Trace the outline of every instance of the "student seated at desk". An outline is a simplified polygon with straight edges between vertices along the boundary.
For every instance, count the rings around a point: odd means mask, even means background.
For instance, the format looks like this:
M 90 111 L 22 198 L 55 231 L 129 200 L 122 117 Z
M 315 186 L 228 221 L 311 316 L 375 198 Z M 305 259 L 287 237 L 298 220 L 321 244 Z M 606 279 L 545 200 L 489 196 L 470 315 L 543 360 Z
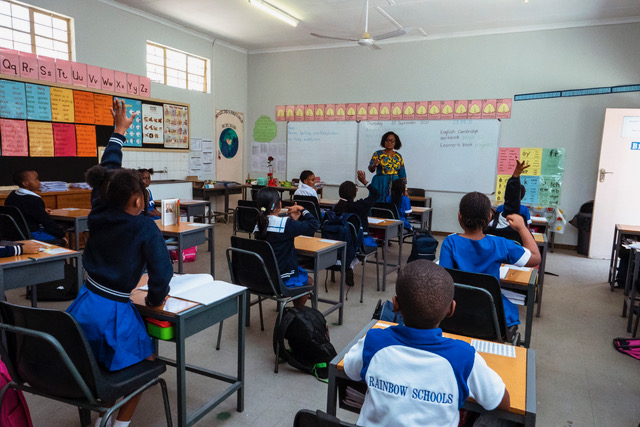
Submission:
M 146 305 L 158 306 L 163 303 L 169 291 L 169 283 L 173 275 L 173 270 L 165 242 L 158 227 L 149 216 L 140 215 L 147 205 L 145 188 L 139 173 L 132 169 L 122 169 L 122 145 L 125 140 L 124 134 L 133 121 L 135 114 L 128 118 L 124 101 L 114 98 L 113 114 L 115 122 L 115 129 L 103 154 L 101 164 L 93 167 L 87 173 L 87 181 L 93 188 L 91 197 L 92 209 L 88 219 L 91 236 L 86 245 L 83 255 L 83 266 L 88 276 L 76 299 L 67 310 L 80 324 L 98 362 L 112 372 L 120 370 L 153 356 L 153 343 L 146 330 L 145 324 L 130 299 L 130 293 L 137 285 L 146 266 L 149 278 Z M 121 407 L 113 426 L 120 427 L 128 425 L 141 395 L 138 395 Z
M 145 211 L 155 220 L 161 218 L 161 214 L 159 210 L 156 209 L 154 200 L 153 199 L 151 191 L 149 188 L 151 181 L 151 176 L 153 173 L 153 169 L 142 168 L 137 170 L 140 174 L 145 187 L 148 194 L 148 203 L 147 207 Z
M 300 181 L 297 189 L 294 193 L 294 195 L 314 196 L 314 197 L 319 198 L 315 186 L 315 176 L 313 172 L 309 170 L 303 170 L 300 175 Z
M 0 246 L 0 258 L 7 257 L 16 256 L 24 254 L 35 254 L 39 252 L 42 246 L 37 242 L 33 241 L 25 241 L 23 242 L 15 242 L 20 244 L 14 245 L 4 245 Z
M 412 212 L 410 200 L 406 195 L 406 184 L 404 180 L 396 180 L 392 182 L 391 189 L 391 194 L 388 196 L 386 202 L 395 204 L 399 217 L 399 219 L 403 221 L 404 228 L 410 231 L 414 230 L 406 216 Z
M 487 196 L 478 192 L 473 192 L 465 195 L 460 201 L 458 219 L 460 225 L 465 232 L 461 234 L 453 234 L 446 237 L 443 242 L 440 253 L 439 265 L 446 268 L 451 268 L 471 272 L 489 274 L 500 280 L 500 274 L 499 270 L 502 263 L 510 264 L 521 267 L 525 266 L 530 267 L 537 266 L 540 262 L 541 258 L 536 242 L 519 214 L 510 214 L 506 218 L 510 226 L 518 232 L 523 242 L 522 246 L 516 242 L 499 236 L 485 235 L 483 231 L 487 226 L 491 217 L 491 204 Z M 502 295 L 506 323 L 508 327 L 520 324 L 517 306 Z
M 34 239 L 60 246 L 68 246 L 68 241 L 65 236 L 65 232 L 48 213 L 52 210 L 46 208 L 44 202 L 40 196 L 34 192 L 40 191 L 40 183 L 37 172 L 32 170 L 23 170 L 16 172 L 13 176 L 13 182 L 21 188 L 11 192 L 5 201 L 5 206 L 12 206 L 18 208 L 22 213 L 31 232 Z
M 280 194 L 277 190 L 266 187 L 259 190 L 256 197 L 257 208 L 260 210 L 255 231 L 257 239 L 265 240 L 271 244 L 276 258 L 283 283 L 288 287 L 295 287 L 313 283 L 307 272 L 298 265 L 296 252 L 294 244 L 295 237 L 314 233 L 319 228 L 319 223 L 315 216 L 301 206 L 295 205 L 287 207 L 286 217 L 278 216 L 282 209 Z M 294 306 L 299 307 L 304 306 L 309 295 L 293 300 Z
M 405 326 L 393 326 L 383 329 L 370 329 L 365 337 L 359 340 L 344 357 L 344 372 L 351 379 L 365 382 L 368 388 L 357 424 L 361 426 L 382 426 L 399 425 L 424 426 L 458 426 L 459 412 L 468 396 L 472 398 L 487 410 L 510 408 L 509 394 L 500 376 L 488 366 L 480 354 L 469 344 L 463 341 L 443 337 L 439 324 L 444 318 L 452 315 L 455 309 L 453 280 L 445 269 L 428 260 L 417 260 L 405 266 L 399 274 L 396 285 L 396 294 L 393 298 L 394 311 L 402 313 Z

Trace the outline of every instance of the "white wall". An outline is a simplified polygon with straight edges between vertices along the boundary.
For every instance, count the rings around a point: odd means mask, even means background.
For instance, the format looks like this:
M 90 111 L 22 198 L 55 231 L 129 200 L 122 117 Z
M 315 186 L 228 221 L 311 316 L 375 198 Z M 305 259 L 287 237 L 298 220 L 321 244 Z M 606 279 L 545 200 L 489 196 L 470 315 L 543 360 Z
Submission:
M 257 54 L 249 54 L 249 129 L 262 114 L 275 118 L 275 104 L 296 104 L 500 98 L 522 93 L 639 83 L 640 57 L 636 52 L 640 41 L 640 24 L 628 24 L 435 40 L 420 42 L 382 45 L 382 50 L 374 51 L 360 47 Z M 583 202 L 594 198 L 596 176 L 604 112 L 607 107 L 631 108 L 640 106 L 640 94 L 636 93 L 515 102 L 511 119 L 503 120 L 499 146 L 542 147 L 565 147 L 567 151 L 561 206 L 570 220 Z M 457 207 L 461 194 L 433 192 L 434 230 L 458 232 Z M 557 243 L 576 244 L 576 232 L 568 225 L 566 234 L 556 236 Z M 277 141 L 285 141 L 286 125 L 279 121 Z M 249 148 L 247 144 L 245 168 L 249 168 Z M 411 185 L 411 171 L 407 171 L 408 179 Z M 336 195 L 334 189 L 324 196 Z M 313 171 L 321 177 L 323 171 Z

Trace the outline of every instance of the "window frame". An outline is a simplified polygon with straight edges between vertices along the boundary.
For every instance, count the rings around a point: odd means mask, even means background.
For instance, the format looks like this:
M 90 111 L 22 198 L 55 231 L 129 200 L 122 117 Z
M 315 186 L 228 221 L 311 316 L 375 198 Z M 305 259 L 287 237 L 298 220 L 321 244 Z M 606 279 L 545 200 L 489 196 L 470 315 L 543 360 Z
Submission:
M 147 70 L 146 77 L 150 78 L 152 82 L 163 84 L 167 86 L 204 93 L 209 93 L 208 77 L 210 68 L 209 64 L 210 60 L 206 58 L 148 40 L 146 42 L 146 53 L 145 62 Z M 172 67 L 167 64 L 167 52 L 174 52 L 185 56 L 185 66 L 184 70 Z M 173 76 L 168 76 L 168 70 L 175 70 L 180 73 L 184 73 L 185 87 L 169 84 L 167 79 Z M 149 62 L 149 47 L 162 50 L 162 65 Z M 191 72 L 189 70 L 189 60 L 192 58 L 203 62 L 203 70 L 202 74 Z M 154 77 L 150 76 L 149 66 L 162 67 L 163 82 L 155 79 L 155 75 L 161 74 L 153 71 Z M 202 84 L 194 82 L 190 83 L 200 85 L 203 88 L 190 88 L 189 75 L 202 78 L 203 80 Z

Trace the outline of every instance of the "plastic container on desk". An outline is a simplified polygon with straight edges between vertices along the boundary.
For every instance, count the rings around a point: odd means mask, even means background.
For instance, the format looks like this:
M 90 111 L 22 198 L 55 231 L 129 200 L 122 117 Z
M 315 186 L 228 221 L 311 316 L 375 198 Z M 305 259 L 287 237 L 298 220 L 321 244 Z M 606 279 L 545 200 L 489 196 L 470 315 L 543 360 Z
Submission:
M 162 340 L 170 340 L 174 338 L 175 334 L 175 330 L 173 324 L 167 321 L 161 321 L 156 319 L 150 318 L 145 318 L 147 329 L 148 334 L 155 338 Z

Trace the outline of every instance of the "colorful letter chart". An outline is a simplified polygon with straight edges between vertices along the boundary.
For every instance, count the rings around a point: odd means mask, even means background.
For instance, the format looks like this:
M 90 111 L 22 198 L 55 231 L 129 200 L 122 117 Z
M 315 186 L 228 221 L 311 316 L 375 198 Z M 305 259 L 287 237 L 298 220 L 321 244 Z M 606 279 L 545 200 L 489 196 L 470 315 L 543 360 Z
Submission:
M 165 148 L 189 148 L 189 128 L 188 124 L 189 116 L 187 107 L 168 104 L 164 104 L 164 144 Z
M 522 174 L 520 178 L 521 183 L 525 188 L 525 196 L 522 200 L 522 204 L 546 207 L 555 207 L 560 203 L 561 187 L 564 170 L 564 160 L 565 148 L 500 148 L 498 156 L 498 166 L 496 186 L 496 202 L 504 202 L 504 191 L 506 182 L 513 172 L 516 158 L 527 163 L 529 167 Z
M 29 149 L 31 157 L 54 157 L 54 143 L 53 138 L 52 123 L 48 122 L 32 122 L 27 122 L 29 141 Z
M 127 111 L 127 115 L 130 116 L 135 113 L 137 114 L 133 122 L 124 135 L 127 139 L 123 146 L 134 147 L 142 147 L 142 122 L 141 118 L 142 114 L 142 101 L 123 98 Z
M 96 139 L 96 135 L 95 126 L 91 125 L 75 125 L 76 134 L 77 154 L 78 157 L 96 157 L 97 153 Z
M 50 87 L 51 99 L 52 120 L 58 122 L 74 123 L 74 114 L 73 91 L 70 89 L 66 89 L 54 87 Z
M 113 107 L 113 97 L 109 95 L 98 94 L 94 94 L 94 107 L 95 123 L 96 125 L 113 126 L 114 122 L 113 120 L 113 116 L 111 112 L 111 108 Z
M 55 157 L 76 157 L 76 137 L 75 124 L 57 123 L 52 124 Z
M 143 143 L 160 144 L 164 143 L 164 136 L 163 119 L 164 115 L 163 106 L 147 104 L 142 104 L 142 127 Z
M 88 124 L 95 124 L 95 116 L 94 93 L 83 91 L 74 91 L 73 90 L 75 123 Z
M 0 117 L 14 119 L 27 119 L 26 108 L 25 83 L 17 82 L 6 80 L 0 80 Z
M 22 120 L 18 120 L 0 119 L 0 135 L 2 143 L 1 146 L 2 150 L 1 152 L 2 156 L 28 156 L 28 142 L 26 121 Z
M 26 92 L 26 98 L 27 118 L 31 120 L 50 121 L 52 117 L 51 108 L 50 90 L 49 86 L 31 84 L 27 83 L 25 88 Z

